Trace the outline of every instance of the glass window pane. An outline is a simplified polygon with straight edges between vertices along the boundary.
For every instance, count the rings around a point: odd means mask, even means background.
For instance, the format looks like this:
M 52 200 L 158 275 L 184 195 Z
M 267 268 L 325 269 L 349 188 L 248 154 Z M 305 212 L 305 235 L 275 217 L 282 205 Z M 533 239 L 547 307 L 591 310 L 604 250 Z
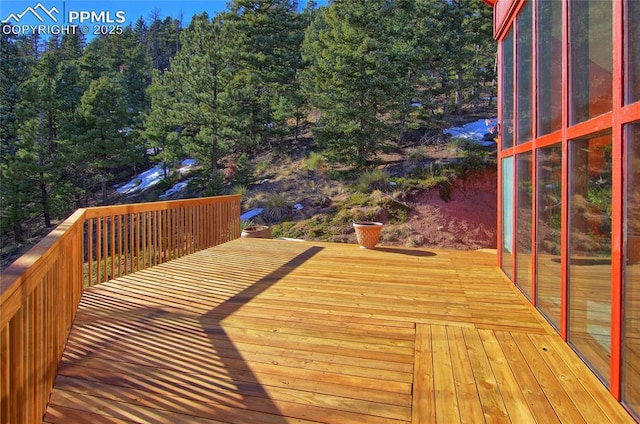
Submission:
M 517 248 L 516 257 L 516 284 L 523 292 L 527 297 L 531 298 L 531 278 L 532 264 L 531 257 L 532 235 L 532 192 L 533 188 L 532 181 L 532 154 L 530 152 L 517 155 L 517 163 L 516 170 L 517 174 L 516 225 L 516 244 Z
M 502 158 L 502 189 L 502 212 L 502 269 L 509 277 L 513 277 L 512 266 L 513 238 L 513 210 L 514 206 L 513 189 L 514 164 L 513 157 Z
M 627 68 L 626 75 L 628 76 L 627 83 L 627 90 L 625 100 L 627 104 L 635 102 L 640 100 L 640 1 L 636 0 L 628 0 L 625 5 L 625 15 L 627 31 L 626 43 L 627 57 Z
M 626 260 L 624 278 L 624 315 L 623 364 L 622 370 L 623 386 L 623 401 L 640 417 L 640 388 L 637 384 L 640 380 L 640 124 L 628 125 L 626 131 L 628 150 L 628 172 L 626 188 Z
M 517 33 L 517 70 L 516 74 L 517 86 L 517 145 L 531 140 L 532 136 L 532 71 L 533 49 L 532 16 L 532 3 L 534 2 L 529 1 L 518 15 L 516 23 Z
M 537 150 L 537 277 L 537 306 L 556 329 L 560 329 L 561 315 L 561 201 L 562 179 L 562 146 L 557 145 Z
M 579 123 L 612 110 L 612 0 L 575 0 L 570 2 L 570 44 L 571 124 Z
M 569 208 L 569 341 L 606 384 L 609 380 L 610 357 L 611 271 L 611 227 L 612 181 L 611 134 L 591 138 L 570 141 Z
M 501 116 L 502 122 L 500 134 L 502 149 L 507 149 L 513 147 L 513 117 L 514 95 L 514 78 L 513 71 L 514 59 L 513 48 L 514 44 L 513 33 L 511 29 L 502 43 L 501 100 Z
M 538 137 L 561 129 L 562 123 L 562 6 L 561 0 L 547 0 L 538 2 L 538 34 L 537 38 L 538 72 L 538 121 L 537 125 Z

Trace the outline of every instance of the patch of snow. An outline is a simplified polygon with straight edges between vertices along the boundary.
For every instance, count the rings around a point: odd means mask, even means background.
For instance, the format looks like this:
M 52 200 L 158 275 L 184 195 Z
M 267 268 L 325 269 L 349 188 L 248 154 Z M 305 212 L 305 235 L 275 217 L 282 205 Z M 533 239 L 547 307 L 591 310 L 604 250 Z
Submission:
M 181 175 L 191 171 L 196 164 L 196 160 L 194 159 L 187 159 L 183 160 L 179 168 L 178 167 L 178 171 Z
M 129 195 L 142 191 L 155 185 L 161 181 L 164 176 L 164 173 L 162 164 L 158 164 L 152 168 L 140 174 L 127 183 L 117 188 L 117 193 Z
M 156 185 L 158 183 L 164 178 L 164 173 L 163 164 L 161 163 L 148 170 L 140 174 L 127 183 L 116 188 L 117 192 L 124 195 L 131 195 L 145 190 Z M 196 160 L 192 159 L 186 159 L 182 161 L 181 165 L 178 169 L 179 174 L 183 174 L 191 170 L 196 164 Z
M 158 196 L 160 199 L 165 199 L 179 192 L 186 187 L 191 180 L 192 179 L 190 179 L 183 181 L 179 182 L 172 187 L 164 193 L 162 195 Z
M 244 213 L 240 216 L 240 220 L 243 221 L 247 221 L 260 214 L 263 212 L 263 208 L 258 208 L 251 210 Z
M 490 146 L 496 143 L 483 140 L 485 135 L 495 129 L 497 119 L 482 119 L 466 124 L 460 127 L 455 127 L 449 128 L 443 131 L 446 134 L 448 134 L 454 137 L 463 138 L 476 143 L 486 146 Z

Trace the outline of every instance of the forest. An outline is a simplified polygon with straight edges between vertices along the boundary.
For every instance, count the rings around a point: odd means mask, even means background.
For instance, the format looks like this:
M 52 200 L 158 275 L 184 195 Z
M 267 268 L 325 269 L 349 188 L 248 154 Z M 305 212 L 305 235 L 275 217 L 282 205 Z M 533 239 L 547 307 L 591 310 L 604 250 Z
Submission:
M 20 244 L 33 235 L 33 228 L 49 228 L 77 208 L 124 201 L 113 196 L 113 185 L 161 162 L 169 179 L 173 168 L 185 158 L 194 158 L 198 164 L 197 177 L 192 180 L 193 190 L 203 196 L 225 193 L 224 163 L 233 159 L 238 181 L 247 176 L 247 158 L 258 150 L 273 149 L 285 155 L 303 130 L 313 133 L 313 149 L 333 164 L 365 170 L 378 153 L 401 140 L 411 130 L 437 127 L 446 116 L 465 113 L 468 108 L 489 104 L 494 97 L 496 47 L 492 37 L 492 9 L 478 0 L 335 0 L 320 8 L 311 2 L 301 11 L 296 0 L 231 0 L 226 10 L 211 17 L 206 13 L 193 16 L 187 26 L 175 17 L 162 17 L 158 10 L 126 27 L 122 33 L 96 37 L 88 41 L 82 34 L 16 36 L 2 30 L 0 65 L 0 236 L 2 243 Z

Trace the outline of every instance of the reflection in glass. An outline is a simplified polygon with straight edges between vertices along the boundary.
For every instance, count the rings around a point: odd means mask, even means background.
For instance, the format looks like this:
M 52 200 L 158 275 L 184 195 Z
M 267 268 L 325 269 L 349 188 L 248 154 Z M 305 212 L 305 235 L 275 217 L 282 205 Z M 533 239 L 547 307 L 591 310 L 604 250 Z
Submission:
M 640 100 L 640 1 L 636 0 L 627 0 L 625 7 L 625 19 L 627 20 L 626 55 L 627 71 L 626 69 L 627 81 L 627 90 L 625 98 L 626 103 L 629 104 Z
M 538 35 L 537 40 L 538 46 L 537 50 L 538 58 L 538 107 L 537 111 L 538 123 L 538 137 L 561 129 L 562 121 L 562 103 L 561 99 L 562 87 L 562 4 L 561 0 L 547 0 L 538 2 Z
M 628 125 L 625 132 L 628 148 L 628 176 L 626 186 L 626 251 L 624 269 L 624 325 L 622 378 L 623 382 L 623 401 L 640 417 L 640 388 L 637 384 L 640 380 L 640 124 Z
M 511 29 L 502 43 L 502 66 L 501 79 L 502 83 L 501 90 L 501 116 L 502 118 L 500 136 L 502 149 L 507 149 L 513 147 L 513 117 L 514 95 L 514 56 L 513 49 L 514 43 L 513 32 Z
M 612 0 L 591 0 L 589 1 L 570 1 L 570 74 L 571 96 L 570 109 L 571 123 L 576 124 L 612 110 Z
M 537 306 L 555 328 L 560 330 L 561 314 L 561 233 L 562 148 L 560 144 L 554 146 L 538 149 L 537 154 L 537 282 Z
M 517 248 L 516 257 L 516 284 L 525 295 L 529 298 L 531 297 L 531 276 L 532 264 L 531 260 L 532 232 L 532 154 L 530 152 L 517 155 L 517 161 L 516 170 L 517 174 L 516 223 L 516 244 Z
M 532 71 L 533 49 L 532 15 L 532 2 L 530 1 L 524 6 L 522 11 L 518 15 L 516 23 L 517 27 L 517 38 L 516 42 L 517 54 L 517 70 L 516 74 L 517 86 L 517 144 L 530 141 L 532 137 Z
M 502 160 L 502 212 L 502 269 L 509 277 L 513 276 L 512 264 L 513 240 L 513 209 L 514 205 L 513 192 L 513 170 L 514 164 L 513 157 L 507 157 Z
M 517 144 L 523 143 L 531 140 L 532 133 L 531 120 L 532 99 L 533 95 L 532 79 L 533 47 L 533 27 L 532 22 L 533 18 L 532 5 L 533 2 L 527 2 L 516 20 L 516 26 L 518 30 L 516 42 L 517 65 L 516 78 L 517 83 L 516 98 L 518 103 L 516 115 L 518 120 L 517 135 Z
M 609 380 L 611 342 L 610 316 L 611 312 L 611 257 L 612 153 L 611 134 L 591 138 L 570 141 L 569 214 L 569 341 L 601 379 L 607 384 Z

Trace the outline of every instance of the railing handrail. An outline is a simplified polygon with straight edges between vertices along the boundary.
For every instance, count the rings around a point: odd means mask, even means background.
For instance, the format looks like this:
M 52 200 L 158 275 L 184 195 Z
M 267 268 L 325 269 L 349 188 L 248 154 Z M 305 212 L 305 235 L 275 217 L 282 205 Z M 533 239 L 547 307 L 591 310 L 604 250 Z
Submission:
M 39 242 L 0 273 L 0 328 L 4 327 L 9 319 L 15 312 L 15 306 L 8 301 L 18 300 L 12 297 L 26 278 L 36 281 L 45 271 L 47 260 L 53 252 L 55 247 L 69 235 L 69 229 L 76 225 L 83 225 L 87 219 L 146 212 L 168 210 L 184 207 L 220 203 L 228 199 L 241 198 L 240 194 L 221 196 L 167 201 L 80 208 L 75 211 L 72 215 L 59 225 Z M 31 290 L 27 287 L 21 289 L 21 298 L 29 295 Z
M 97 207 L 79 209 L 37 244 L 0 274 L 0 422 L 41 423 L 53 385 L 58 365 L 84 288 L 96 284 L 240 237 L 240 194 L 215 197 Z
M 4 328 L 19 307 L 14 303 L 29 296 L 37 283 L 43 276 L 47 269 L 48 262 L 56 247 L 71 235 L 71 229 L 78 225 L 84 225 L 86 209 L 80 207 L 72 215 L 59 225 L 39 242 L 0 273 L 0 329 Z M 32 285 L 25 287 L 20 287 L 24 281 L 30 281 Z
M 131 213 L 140 213 L 176 209 L 185 207 L 221 203 L 230 199 L 239 199 L 242 195 L 226 195 L 221 196 L 187 199 L 169 201 L 137 203 L 117 205 L 94 207 L 85 208 L 86 214 L 85 219 L 98 218 L 108 216 L 124 215 Z

